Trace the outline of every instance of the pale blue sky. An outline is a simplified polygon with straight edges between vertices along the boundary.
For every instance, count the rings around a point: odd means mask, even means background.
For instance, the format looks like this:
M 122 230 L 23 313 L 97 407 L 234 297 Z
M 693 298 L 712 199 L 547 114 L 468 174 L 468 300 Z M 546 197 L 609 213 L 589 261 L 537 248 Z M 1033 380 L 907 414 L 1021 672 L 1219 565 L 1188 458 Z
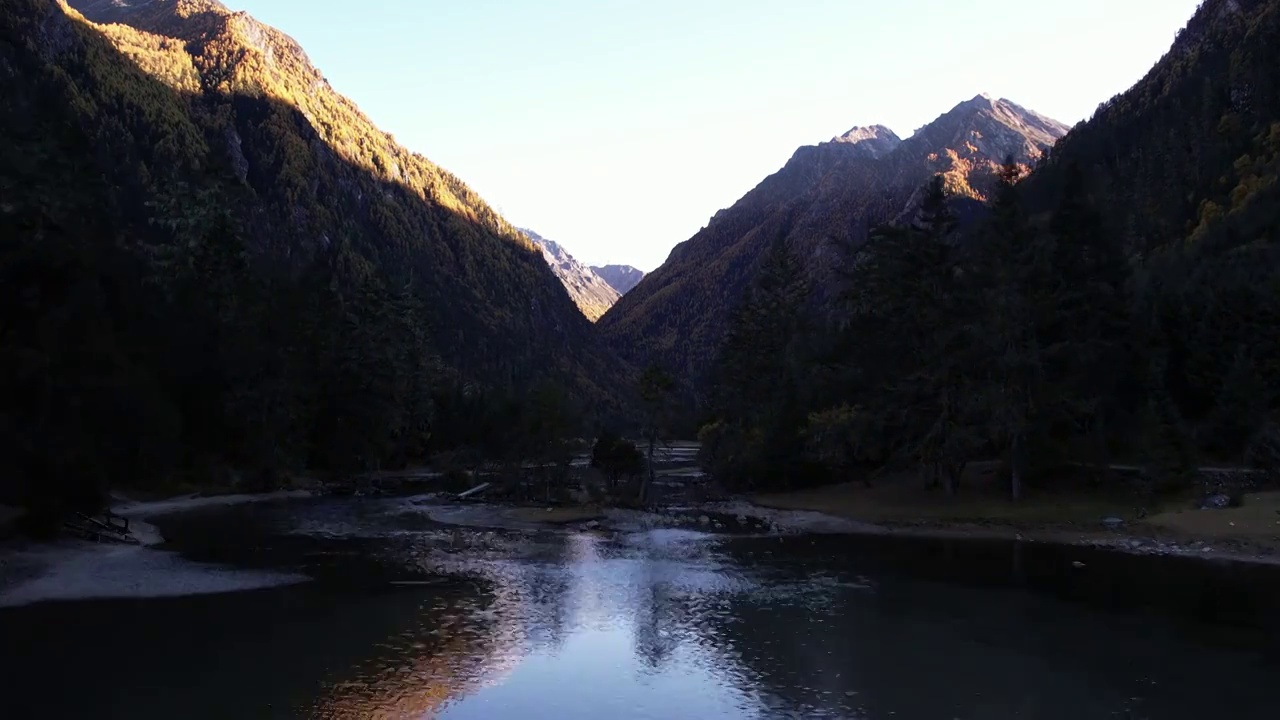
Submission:
M 618 261 L 652 271 L 671 250 L 787 160 L 796 147 L 828 139 L 856 125 L 884 123 L 904 137 L 956 104 L 982 92 L 1014 101 L 1071 125 L 1091 115 L 1098 104 L 1133 84 L 1163 55 L 1200 0 L 543 0 L 539 2 L 505 0 L 224 0 L 295 37 L 332 84 L 401 142 L 460 176 L 515 224 L 532 228 L 592 265 Z

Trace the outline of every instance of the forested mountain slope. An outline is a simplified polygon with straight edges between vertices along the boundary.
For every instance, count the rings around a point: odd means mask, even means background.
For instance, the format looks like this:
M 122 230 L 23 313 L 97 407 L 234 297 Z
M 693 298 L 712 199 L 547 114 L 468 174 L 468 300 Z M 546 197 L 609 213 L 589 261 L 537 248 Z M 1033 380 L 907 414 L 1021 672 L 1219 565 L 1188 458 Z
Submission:
M 657 361 L 696 386 L 701 383 L 726 330 L 729 315 L 758 271 L 760 262 L 774 240 L 784 240 L 800 258 L 819 297 L 829 297 L 834 287 L 834 269 L 843 250 L 865 242 L 870 227 L 898 218 L 919 203 L 919 190 L 934 174 L 942 173 L 955 202 L 966 212 L 986 199 L 995 184 L 996 169 L 1007 155 L 1027 166 L 1035 162 L 1044 150 L 1066 131 L 1066 127 L 1008 101 L 981 95 L 958 105 L 904 141 L 884 126 L 856 128 L 828 142 L 800 148 L 781 170 L 767 178 L 730 208 L 717 213 L 708 226 L 672 251 L 667 261 L 622 298 L 598 323 L 610 343 L 637 364 Z
M 1050 160 L 1025 183 L 1026 203 L 1033 213 L 1043 212 L 1074 183 L 1080 184 L 1096 213 L 1097 233 L 1128 258 L 1135 273 L 1129 289 L 1133 304 L 1133 340 L 1146 346 L 1143 361 L 1151 391 L 1168 400 L 1174 423 L 1205 451 L 1218 458 L 1238 460 L 1242 448 L 1280 408 L 1280 204 L 1280 20 L 1278 0 L 1210 0 L 1205 2 L 1151 72 L 1130 90 L 1103 104 L 1092 118 L 1076 128 L 1055 147 Z
M 813 323 L 802 302 L 810 276 L 793 244 L 775 242 L 735 313 L 712 375 L 704 462 L 724 480 L 760 486 L 911 467 L 955 493 L 966 464 L 998 458 L 1012 494 L 1055 477 L 1103 476 L 1114 458 L 1140 465 L 1150 498 L 1200 492 L 1197 464 L 1255 466 L 1248 482 L 1280 481 L 1280 74 L 1280 0 L 1208 0 L 1147 76 L 1060 140 L 1026 180 L 1016 164 L 1001 169 L 986 218 L 960 231 L 949 195 L 963 190 L 945 172 L 930 182 L 919 212 L 874 230 L 870 241 L 839 267 L 843 282 L 830 319 Z
M 399 146 L 331 88 L 288 36 L 209 0 L 75 1 L 90 19 L 58 0 L 8 0 L 0 9 L 0 134 L 0 204 L 5 230 L 0 249 L 0 456 L 9 465 L 7 495 L 31 495 L 68 482 L 89 493 L 111 483 L 154 483 L 177 472 L 223 465 L 273 474 L 297 468 L 348 470 L 406 461 L 436 447 L 480 444 L 502 422 L 517 423 L 533 389 L 548 387 L 606 412 L 617 366 L 596 348 L 590 327 L 531 244 L 455 176 Z

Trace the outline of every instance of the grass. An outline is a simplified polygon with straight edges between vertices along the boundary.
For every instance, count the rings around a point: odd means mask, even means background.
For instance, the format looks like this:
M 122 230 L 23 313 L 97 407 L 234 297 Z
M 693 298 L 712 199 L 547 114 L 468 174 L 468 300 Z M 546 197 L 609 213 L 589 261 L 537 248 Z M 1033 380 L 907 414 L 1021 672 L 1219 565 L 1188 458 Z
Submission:
M 1280 490 L 1247 494 L 1241 507 L 1209 511 L 1188 508 L 1166 511 L 1148 518 L 1144 524 L 1161 529 L 1196 537 L 1218 537 L 1254 540 L 1280 541 Z
M 982 463 L 967 469 L 957 496 L 949 498 L 941 488 L 926 489 L 917 478 L 906 476 L 882 478 L 869 487 L 861 483 L 848 483 L 785 493 L 759 495 L 753 499 L 757 504 L 780 509 L 818 511 L 866 522 L 889 525 L 908 524 L 953 524 L 1006 525 L 1014 527 L 1075 526 L 1098 527 L 1104 517 L 1118 517 L 1128 520 L 1136 517 L 1138 504 L 1132 494 L 1124 491 L 1090 493 L 1063 489 L 1029 489 L 1022 502 L 1012 502 L 1002 484 L 997 481 L 994 463 Z
M 1125 520 L 1124 535 L 1180 541 L 1201 540 L 1219 547 L 1226 546 L 1255 557 L 1280 553 L 1280 490 L 1246 494 L 1242 507 L 1217 510 L 1199 510 L 1192 495 L 1165 499 L 1144 518 L 1137 512 L 1141 503 L 1133 492 L 1119 487 L 1113 491 L 1090 491 L 1077 482 L 1050 489 L 1031 489 L 1021 502 L 1009 501 L 1005 487 L 996 481 L 994 464 L 983 464 L 966 473 L 958 497 L 948 498 L 941 489 L 927 490 L 916 478 L 903 476 L 882 479 L 869 488 L 858 482 L 791 492 L 759 495 L 752 499 L 759 505 L 779 509 L 816 511 L 891 528 L 921 528 L 933 532 L 1010 536 L 1017 533 L 1048 540 L 1075 541 L 1090 536 L 1115 536 L 1100 521 L 1113 516 Z

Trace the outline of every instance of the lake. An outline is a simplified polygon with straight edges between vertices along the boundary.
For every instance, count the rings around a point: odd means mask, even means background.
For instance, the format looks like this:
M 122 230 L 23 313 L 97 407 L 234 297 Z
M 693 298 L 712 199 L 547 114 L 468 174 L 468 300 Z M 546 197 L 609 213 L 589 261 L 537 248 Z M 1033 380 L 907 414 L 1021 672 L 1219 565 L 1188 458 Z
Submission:
M 207 510 L 154 519 L 191 573 L 210 565 L 307 577 L 310 581 L 237 593 L 48 602 L 0 609 L 0 672 L 4 718 L 318 718 L 580 719 L 857 718 L 907 720 L 1280 718 L 1280 573 L 1270 568 L 1014 543 L 832 535 L 712 534 L 637 518 L 612 531 L 456 528 L 438 523 L 439 513 L 405 500 L 320 499 Z

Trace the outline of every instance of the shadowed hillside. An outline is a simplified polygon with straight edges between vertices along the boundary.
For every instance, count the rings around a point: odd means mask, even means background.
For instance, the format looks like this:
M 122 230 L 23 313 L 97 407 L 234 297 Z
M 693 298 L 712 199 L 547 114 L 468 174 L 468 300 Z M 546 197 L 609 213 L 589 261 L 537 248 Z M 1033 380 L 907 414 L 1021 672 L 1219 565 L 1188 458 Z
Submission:
M 809 218 L 850 216 L 792 205 L 793 215 L 756 240 L 769 243 L 767 254 L 732 314 L 708 384 L 703 463 L 728 484 L 786 486 L 859 476 L 870 485 L 893 475 L 951 495 L 966 493 L 965 468 L 995 460 L 994 486 L 1016 501 L 1029 493 L 1123 491 L 1126 504 L 1142 508 L 1205 502 L 1217 507 L 1247 503 L 1248 489 L 1280 480 L 1280 109 L 1280 0 L 1211 0 L 1203 4 L 1166 54 L 1134 88 L 1107 102 L 1037 161 L 1029 177 L 1018 153 L 1049 137 L 1053 126 L 1004 102 L 977 98 L 942 119 L 979 107 L 987 129 L 958 136 L 943 120 L 917 133 L 922 144 L 945 143 L 916 212 L 884 212 L 866 241 L 835 263 L 839 281 L 826 317 L 816 317 L 804 299 L 821 276 L 803 239 L 824 238 Z M 697 268 L 681 256 L 707 249 L 715 222 L 603 319 L 611 333 L 635 323 L 632 348 L 664 351 L 662 313 L 652 311 L 680 286 L 657 282 Z M 1012 158 L 989 187 L 967 153 L 1009 152 Z M 986 205 L 983 217 L 965 227 L 958 215 L 957 197 Z M 850 189 L 851 159 L 818 184 Z
M 754 277 L 770 244 L 781 238 L 801 259 L 819 301 L 828 299 L 836 283 L 833 269 L 846 251 L 865 242 L 870 227 L 899 218 L 919 204 L 919 191 L 933 175 L 940 173 L 959 208 L 967 214 L 987 199 L 996 183 L 996 170 L 1007 155 L 1028 166 L 1067 128 L 1007 100 L 979 96 L 957 106 L 904 141 L 884 126 L 855 128 L 831 141 L 798 149 L 789 162 L 728 209 L 720 211 L 702 231 L 673 250 L 665 263 L 624 296 L 601 320 L 600 326 L 611 345 L 636 364 L 655 361 L 670 368 L 696 387 L 704 382 L 706 371 L 723 338 L 731 312 Z
M 400 147 L 328 86 L 289 37 L 211 2 L 75 3 L 96 18 L 134 23 L 98 26 L 54 0 L 13 0 L 0 11 L 0 78 L 6 100 L 0 119 L 7 141 L 0 150 L 0 210 L 7 217 L 0 266 L 4 278 L 2 432 L 16 483 L 5 495 L 48 496 L 59 482 L 91 495 L 112 483 L 147 484 L 227 465 L 270 483 L 282 473 L 306 467 L 342 471 L 400 463 L 448 446 L 491 444 L 501 416 L 509 441 L 518 441 L 524 409 L 534 415 L 532 394 L 551 387 L 593 414 L 607 413 L 616 364 L 596 348 L 591 329 L 530 243 L 455 177 Z

